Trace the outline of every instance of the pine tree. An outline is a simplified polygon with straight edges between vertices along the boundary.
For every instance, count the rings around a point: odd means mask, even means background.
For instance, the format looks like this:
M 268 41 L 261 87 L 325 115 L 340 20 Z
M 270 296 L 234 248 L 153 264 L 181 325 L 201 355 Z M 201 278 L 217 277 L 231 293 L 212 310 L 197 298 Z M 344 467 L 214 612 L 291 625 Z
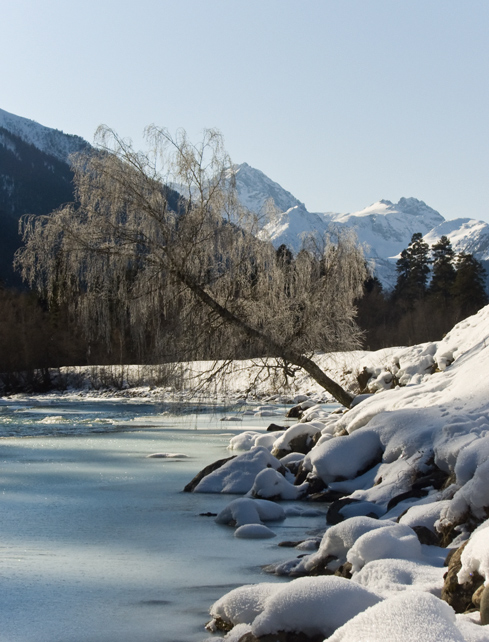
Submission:
M 457 256 L 456 271 L 456 275 L 452 290 L 453 297 L 460 308 L 461 318 L 468 316 L 475 313 L 485 305 L 487 304 L 489 300 L 485 288 L 487 273 L 481 262 L 474 258 L 472 254 L 462 252 Z
M 402 251 L 400 259 L 397 261 L 396 268 L 398 274 L 397 281 L 394 291 L 394 300 L 403 301 L 407 307 L 412 307 L 413 302 L 423 297 L 426 292 L 427 282 L 430 269 L 429 266 L 429 246 L 423 239 L 421 233 L 414 233 L 408 248 Z
M 447 304 L 452 294 L 452 290 L 456 275 L 456 271 L 453 263 L 455 254 L 450 241 L 446 236 L 442 236 L 439 241 L 432 246 L 432 262 L 433 266 L 432 273 L 432 279 L 428 291 L 437 301 Z

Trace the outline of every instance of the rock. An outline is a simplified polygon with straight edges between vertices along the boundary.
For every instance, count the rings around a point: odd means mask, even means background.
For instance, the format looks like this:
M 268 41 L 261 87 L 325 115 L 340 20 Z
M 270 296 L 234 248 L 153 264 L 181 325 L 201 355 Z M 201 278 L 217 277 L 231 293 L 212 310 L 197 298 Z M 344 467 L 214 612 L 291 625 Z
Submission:
M 434 546 L 440 546 L 440 536 L 428 528 L 420 525 L 417 525 L 412 527 L 416 534 L 421 544 L 429 545 Z
M 285 431 L 287 428 L 287 426 L 280 426 L 276 424 L 272 423 L 268 426 L 267 431 L 273 432 L 280 431 Z
M 472 596 L 472 602 L 476 608 L 480 610 L 481 604 L 482 594 L 485 588 L 482 584 L 474 593 Z
M 282 541 L 278 543 L 278 546 L 281 547 L 287 547 L 294 548 L 300 544 L 302 544 L 304 540 L 293 541 L 289 541 L 285 540 L 287 541 Z
M 318 502 L 331 503 L 336 501 L 345 497 L 345 494 L 346 493 L 329 489 L 320 492 L 316 492 L 306 496 L 305 500 L 312 502 Z
M 359 373 L 356 378 L 359 385 L 360 391 L 360 393 L 363 393 L 367 388 L 368 381 L 369 381 L 372 376 L 372 372 L 370 371 L 365 367 L 364 367 L 362 372 Z
M 334 575 L 346 578 L 347 579 L 351 579 L 352 575 L 352 564 L 348 562 L 347 562 L 343 564 L 334 572 Z
M 230 460 L 235 458 L 237 456 L 230 456 L 232 457 L 222 459 L 210 464 L 200 471 L 184 488 L 184 492 L 193 492 L 202 479 L 219 468 L 225 463 Z
M 299 419 L 302 417 L 303 411 L 300 405 L 296 405 L 291 408 L 287 411 L 286 417 L 291 418 L 295 418 Z
M 336 572 L 327 566 L 338 559 L 335 555 L 327 555 L 326 557 L 318 559 L 315 565 L 316 566 L 308 567 L 307 576 L 334 575 Z
M 220 631 L 223 632 L 228 632 L 233 628 L 233 624 L 219 617 L 215 617 L 212 621 L 208 622 L 205 626 L 206 629 L 212 632 Z
M 399 503 L 407 499 L 414 498 L 420 498 L 424 497 L 428 495 L 428 491 L 422 488 L 412 488 L 411 490 L 407 491 L 396 496 L 390 499 L 387 505 L 387 512 L 388 512 Z
M 301 468 L 299 471 L 294 482 L 294 485 L 300 485 L 304 482 L 299 482 L 299 478 L 304 477 L 303 481 L 307 481 L 309 485 L 308 488 L 308 494 L 313 494 L 325 491 L 327 487 L 323 480 L 317 477 L 313 476 L 306 471 L 305 477 L 301 473 Z
M 461 555 L 467 543 L 466 542 L 450 555 L 448 566 L 448 570 L 445 576 L 445 581 L 442 591 L 441 598 L 449 604 L 454 609 L 456 613 L 463 613 L 472 610 L 476 607 L 472 600 L 472 597 L 483 583 L 485 579 L 476 572 L 473 573 L 470 581 L 463 584 L 458 583 L 457 575 L 462 566 L 461 561 Z
M 290 440 L 287 449 L 273 449 L 271 454 L 279 460 L 292 452 L 300 453 L 305 455 L 310 451 L 317 441 L 313 438 L 316 437 L 306 433 L 303 433 Z M 317 435 L 321 436 L 320 431 Z
M 421 475 L 416 479 L 412 485 L 412 489 L 423 489 L 427 488 L 432 487 L 438 490 L 445 486 L 450 476 L 449 474 L 439 468 L 435 466 L 429 473 Z
M 489 585 L 483 588 L 481 596 L 480 605 L 480 611 L 481 625 L 485 625 L 489 624 Z
M 326 515 L 326 520 L 327 524 L 334 525 L 339 523 L 345 520 L 345 517 L 341 513 L 341 509 L 345 506 L 349 504 L 355 503 L 359 503 L 361 501 L 352 498 L 346 497 L 347 498 L 342 498 L 335 501 L 330 506 Z

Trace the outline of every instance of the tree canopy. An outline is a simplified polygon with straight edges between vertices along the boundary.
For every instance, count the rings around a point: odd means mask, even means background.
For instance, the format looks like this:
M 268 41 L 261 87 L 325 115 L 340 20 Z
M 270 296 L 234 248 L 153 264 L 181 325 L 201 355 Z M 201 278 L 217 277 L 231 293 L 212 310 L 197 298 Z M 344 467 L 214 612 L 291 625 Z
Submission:
M 355 298 L 359 296 L 366 273 L 362 252 L 351 233 L 333 230 L 323 239 L 314 241 L 292 261 L 286 253 L 278 254 L 270 242 L 258 239 L 259 219 L 239 204 L 234 183 L 233 167 L 218 130 L 206 130 L 200 144 L 192 144 L 182 129 L 173 138 L 167 130 L 153 126 L 147 129 L 149 152 L 136 152 L 131 145 L 105 126 L 98 130 L 99 149 L 78 154 L 73 160 L 77 200 L 43 217 L 30 216 L 22 221 L 25 244 L 16 257 L 24 278 L 52 303 L 68 301 L 86 333 L 109 336 L 115 320 L 125 325 L 142 344 L 150 335 L 155 349 L 164 344 L 170 317 L 178 326 L 171 343 L 177 360 L 187 359 L 198 353 L 198 345 L 215 337 L 231 359 L 246 341 L 257 356 L 273 358 L 281 365 L 293 364 L 304 369 L 344 405 L 350 404 L 351 396 L 325 374 L 311 358 L 315 350 L 329 351 L 351 349 L 358 345 L 360 334 L 355 322 Z M 167 186 L 171 185 L 181 193 L 179 197 Z

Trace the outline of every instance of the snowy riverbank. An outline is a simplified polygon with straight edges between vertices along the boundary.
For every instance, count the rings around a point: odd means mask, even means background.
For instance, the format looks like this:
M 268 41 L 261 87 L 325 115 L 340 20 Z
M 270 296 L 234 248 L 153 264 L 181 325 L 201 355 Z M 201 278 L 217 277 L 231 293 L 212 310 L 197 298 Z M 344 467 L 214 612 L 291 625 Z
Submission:
M 378 390 L 350 410 L 326 416 L 318 404 L 307 409 L 299 423 L 280 433 L 251 433 L 234 438 L 230 448 L 247 450 L 203 478 L 194 490 L 198 492 L 238 492 L 247 496 L 232 502 L 216 521 L 235 524 L 237 537 L 273 536 L 273 520 L 281 519 L 280 504 L 266 500 L 290 499 L 294 495 L 317 501 L 335 499 L 328 512 L 329 527 L 320 542 L 303 541 L 289 562 L 269 566 L 268 571 L 292 577 L 286 586 L 265 584 L 237 589 L 222 597 L 212 608 L 211 630 L 230 630 L 225 639 L 232 642 L 251 642 L 255 640 L 323 640 L 359 642 L 456 641 L 476 642 L 489 639 L 489 629 L 481 625 L 479 609 L 488 597 L 482 587 L 489 579 L 489 461 L 489 307 L 456 326 L 442 341 L 378 354 L 361 355 L 356 366 L 340 366 L 343 382 L 354 379 L 366 364 L 369 390 Z M 308 444 L 307 453 L 292 452 L 296 443 Z M 317 398 L 311 382 L 305 382 L 302 390 Z M 449 552 L 458 549 L 448 570 L 444 565 Z
M 319 356 L 319 363 L 332 377 L 357 394 L 364 388 L 373 393 L 349 410 L 328 414 L 320 405 L 331 399 L 308 376 L 297 374 L 286 391 L 256 364 L 237 361 L 225 382 L 199 398 L 189 392 L 197 379 L 205 377 L 209 363 L 179 365 L 179 390 L 159 382 L 154 370 L 135 367 L 106 370 L 99 382 L 100 369 L 64 369 L 61 373 L 70 387 L 65 394 L 134 397 L 169 401 L 210 400 L 244 403 L 232 409 L 229 420 L 244 421 L 248 413 L 257 412 L 281 425 L 275 403 L 295 403 L 302 406 L 297 422 L 281 432 L 246 431 L 230 440 L 230 455 L 237 455 L 194 484 L 195 492 L 240 493 L 217 517 L 218 524 L 234 524 L 237 538 L 274 537 L 274 523 L 289 516 L 279 500 L 301 499 L 328 506 L 328 526 L 323 537 L 297 542 L 287 562 L 274 563 L 272 558 L 267 571 L 291 578 L 286 584 L 264 583 L 231 591 L 213 604 L 210 628 L 230 642 L 253 642 L 257 640 L 359 642 L 441 642 L 489 642 L 489 628 L 482 625 L 479 610 L 488 597 L 483 588 L 489 581 L 489 417 L 489 306 L 456 326 L 442 341 L 407 348 Z M 118 386 L 102 385 L 108 371 L 118 378 Z M 263 405 L 251 410 L 244 401 L 248 397 L 259 399 Z M 450 551 L 454 551 L 448 569 L 444 564 Z

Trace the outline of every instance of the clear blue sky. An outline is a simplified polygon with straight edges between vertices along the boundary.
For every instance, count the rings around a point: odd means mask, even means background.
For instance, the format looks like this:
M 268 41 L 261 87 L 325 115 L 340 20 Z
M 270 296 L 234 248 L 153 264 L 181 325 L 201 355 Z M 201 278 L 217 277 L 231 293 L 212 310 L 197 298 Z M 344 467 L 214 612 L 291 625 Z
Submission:
M 448 219 L 465 216 L 489 221 L 489 0 L 84 0 L 14 0 L 2 3 L 0 50 L 0 108 L 93 141 L 95 128 L 102 122 L 141 145 L 144 126 L 155 122 L 173 131 L 182 126 L 196 139 L 204 127 L 219 127 L 233 160 L 259 168 L 299 198 L 312 211 L 352 212 L 383 198 L 396 201 L 402 196 L 413 196 L 425 201 Z

